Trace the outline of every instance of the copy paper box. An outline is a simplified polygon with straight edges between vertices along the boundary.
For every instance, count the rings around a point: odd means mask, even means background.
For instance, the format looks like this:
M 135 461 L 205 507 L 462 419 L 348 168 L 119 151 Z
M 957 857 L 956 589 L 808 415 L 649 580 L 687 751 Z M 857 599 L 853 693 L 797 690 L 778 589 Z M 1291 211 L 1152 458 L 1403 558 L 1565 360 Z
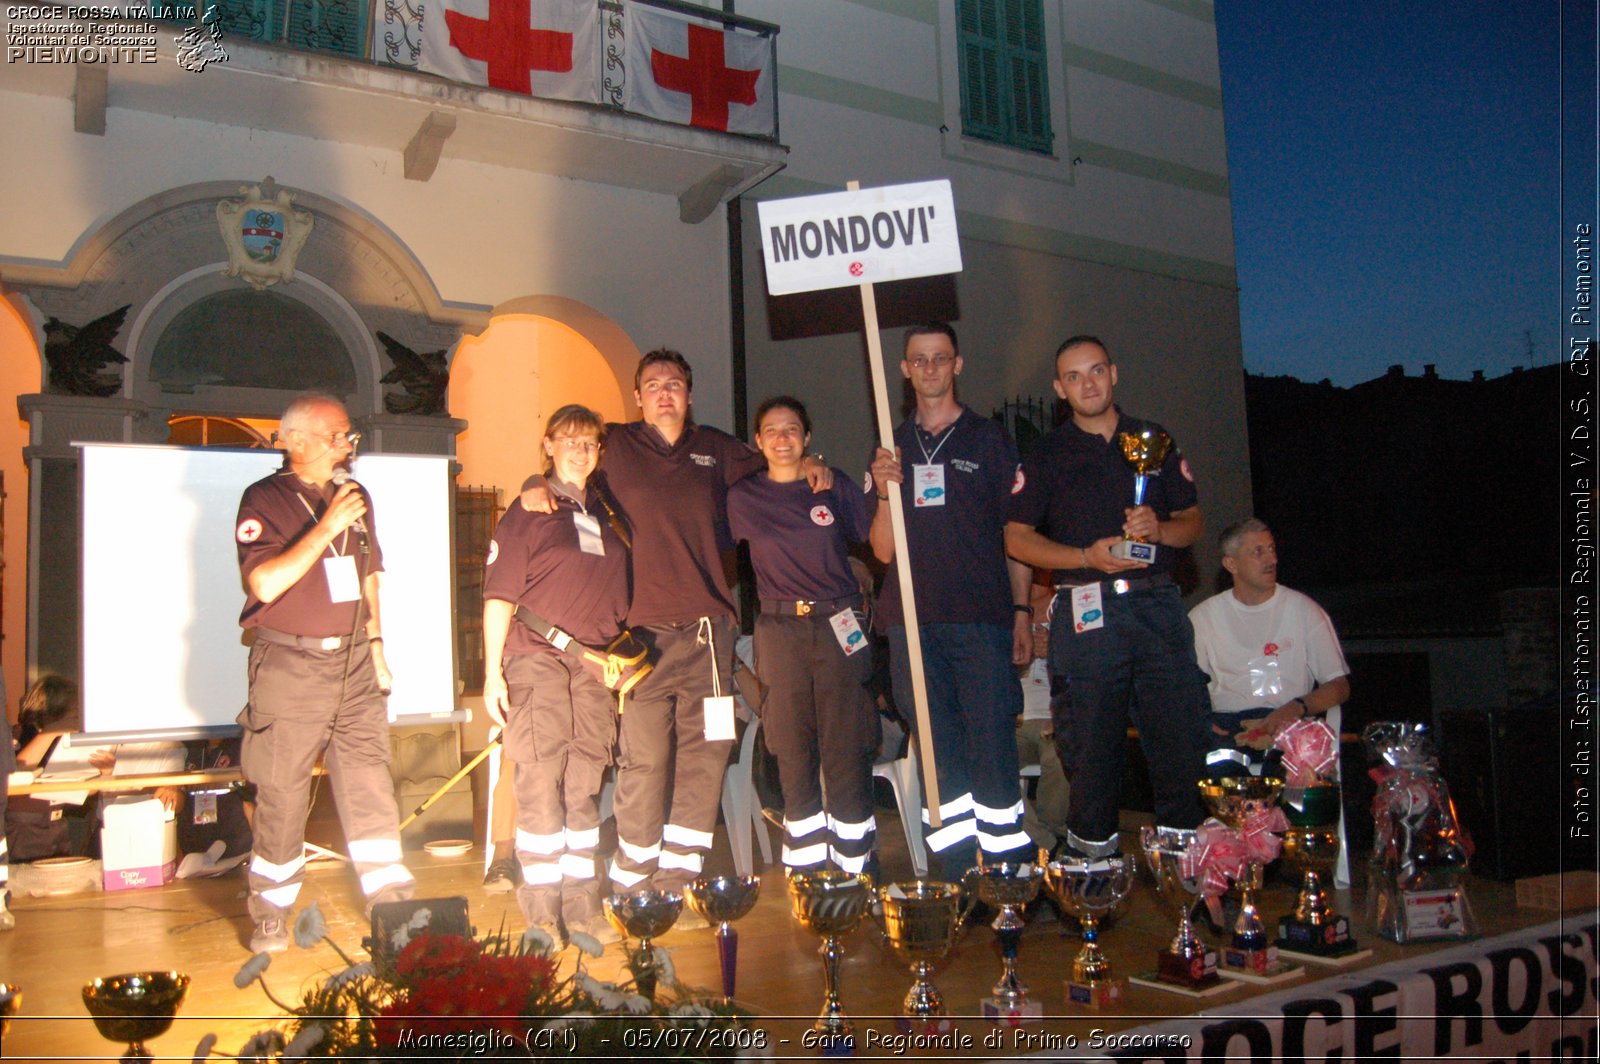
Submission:
M 108 891 L 123 890 L 161 885 L 174 879 L 178 858 L 175 823 L 158 798 L 142 796 L 121 796 L 104 804 L 101 840 L 104 889 Z

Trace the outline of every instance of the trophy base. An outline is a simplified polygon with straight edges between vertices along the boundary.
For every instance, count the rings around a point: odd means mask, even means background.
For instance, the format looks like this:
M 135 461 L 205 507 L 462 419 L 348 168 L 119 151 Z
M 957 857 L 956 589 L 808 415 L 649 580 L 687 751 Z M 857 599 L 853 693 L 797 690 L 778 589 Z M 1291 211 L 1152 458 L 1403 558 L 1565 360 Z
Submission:
M 1163 981 L 1155 970 L 1129 976 L 1130 984 L 1198 999 L 1225 992 L 1240 986 L 1240 981 L 1225 979 L 1219 976 L 1213 985 L 1202 987 L 1190 987 Z
M 1158 955 L 1157 978 L 1174 985 L 1197 989 L 1213 986 L 1219 982 L 1218 967 L 1218 957 L 1215 951 L 1206 950 L 1203 954 L 1190 958 L 1164 951 Z
M 806 1046 L 818 1049 L 822 1057 L 848 1058 L 855 1056 L 856 1043 L 854 1034 L 849 1032 L 812 1032 L 806 1040 Z
M 1121 1002 L 1125 986 L 1125 979 L 1114 978 L 1090 983 L 1084 983 L 1068 980 L 1063 983 L 1066 1000 L 1070 1003 L 1094 1009 L 1100 1009 L 1115 1006 Z
M 1157 546 L 1151 543 L 1147 543 L 1135 540 L 1122 540 L 1112 545 L 1110 552 L 1113 556 L 1124 560 L 1151 563 L 1155 561 L 1157 554 Z
M 1278 948 L 1274 945 L 1269 945 L 1263 948 L 1252 949 L 1229 946 L 1223 949 L 1218 972 L 1248 973 L 1260 976 L 1271 976 L 1276 974 L 1284 967 L 1278 955 Z
M 901 1035 L 916 1036 L 929 1036 L 950 1034 L 955 1028 L 953 1020 L 946 1016 L 921 1016 L 898 1014 L 894 1020 L 896 1032 Z
M 1279 920 L 1276 948 L 1301 954 L 1336 958 L 1356 951 L 1359 944 L 1351 937 L 1348 917 L 1340 915 L 1319 924 L 1310 924 L 1288 916 Z
M 1017 1026 L 1042 1022 L 1043 1014 L 1041 1003 L 1029 1000 L 1013 1002 L 989 997 L 981 1003 L 981 1015 L 987 1020 L 1001 1026 Z

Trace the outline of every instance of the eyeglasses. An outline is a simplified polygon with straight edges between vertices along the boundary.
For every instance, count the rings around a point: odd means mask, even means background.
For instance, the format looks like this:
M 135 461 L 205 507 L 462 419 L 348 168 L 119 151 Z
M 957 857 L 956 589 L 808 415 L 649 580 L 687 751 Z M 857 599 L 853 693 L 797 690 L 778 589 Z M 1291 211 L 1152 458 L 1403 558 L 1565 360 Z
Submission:
M 313 438 L 320 440 L 329 447 L 333 447 L 343 444 L 353 449 L 357 446 L 362 437 L 362 433 L 358 431 L 342 431 L 325 434 L 317 433 L 306 430 L 298 430 Z
M 953 362 L 955 357 L 940 354 L 931 356 L 919 355 L 909 360 L 913 367 L 920 370 L 932 366 L 940 369 Z
M 597 453 L 602 446 L 597 439 L 572 437 L 553 437 L 553 442 L 568 452 L 574 452 Z

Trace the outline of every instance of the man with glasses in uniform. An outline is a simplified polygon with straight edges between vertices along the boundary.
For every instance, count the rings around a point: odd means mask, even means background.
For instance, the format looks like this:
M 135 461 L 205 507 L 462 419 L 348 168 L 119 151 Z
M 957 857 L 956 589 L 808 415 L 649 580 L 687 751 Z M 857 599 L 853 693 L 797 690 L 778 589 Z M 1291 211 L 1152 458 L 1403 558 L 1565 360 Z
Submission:
M 311 392 L 293 400 L 280 419 L 279 440 L 287 455 L 283 469 L 246 488 L 239 508 L 235 538 L 247 599 L 239 622 L 251 636 L 248 703 L 238 720 L 243 729 L 241 761 L 245 778 L 257 788 L 248 906 L 254 922 L 251 952 L 275 952 L 287 949 L 289 918 L 304 876 L 304 837 L 314 766 L 323 757 L 348 849 L 368 904 L 411 898 L 415 880 L 402 862 L 397 810 L 390 773 L 386 698 L 392 678 L 384 656 L 378 590 L 382 561 L 369 498 L 346 470 L 359 438 L 342 403 L 331 396 Z

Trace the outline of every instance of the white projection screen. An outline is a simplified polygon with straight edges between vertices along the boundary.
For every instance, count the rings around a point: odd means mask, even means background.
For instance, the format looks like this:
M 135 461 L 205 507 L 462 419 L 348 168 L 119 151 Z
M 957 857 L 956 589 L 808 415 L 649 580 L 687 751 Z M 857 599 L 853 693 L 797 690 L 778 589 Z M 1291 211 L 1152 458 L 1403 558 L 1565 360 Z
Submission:
M 281 467 L 282 451 L 113 444 L 79 444 L 82 506 L 81 689 L 85 733 L 105 737 L 184 738 L 232 727 L 246 700 L 247 649 L 237 620 L 244 601 L 233 534 L 239 500 L 245 487 Z M 446 457 L 374 454 L 358 457 L 352 471 L 373 499 L 376 532 L 385 556 L 380 595 L 386 655 L 395 676 L 387 711 L 394 722 L 449 719 L 457 708 L 452 585 L 450 460 Z

